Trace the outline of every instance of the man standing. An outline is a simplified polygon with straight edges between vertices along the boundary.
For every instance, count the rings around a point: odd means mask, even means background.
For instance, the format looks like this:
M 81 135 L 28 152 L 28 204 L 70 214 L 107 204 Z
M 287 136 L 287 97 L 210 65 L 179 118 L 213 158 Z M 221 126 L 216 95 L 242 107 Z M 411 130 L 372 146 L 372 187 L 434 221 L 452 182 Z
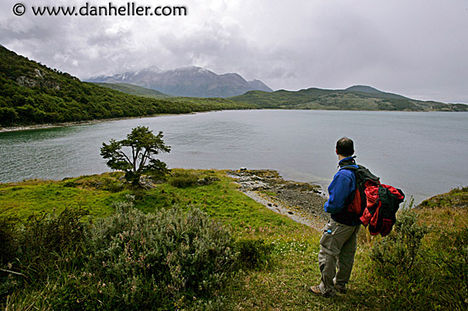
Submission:
M 356 178 L 353 170 L 343 168 L 349 166 L 357 168 L 354 158 L 354 150 L 353 141 L 347 137 L 343 137 L 336 142 L 336 153 L 339 159 L 339 170 L 335 175 L 333 180 L 328 188 L 329 198 L 324 207 L 325 212 L 330 213 L 331 219 L 326 226 L 322 237 L 320 241 L 321 248 L 318 256 L 319 266 L 321 273 L 321 284 L 309 288 L 314 293 L 326 297 L 334 296 L 336 292 L 345 293 L 353 265 L 357 242 L 357 235 L 361 223 L 357 214 L 348 211 L 347 209 L 353 194 L 356 189 Z

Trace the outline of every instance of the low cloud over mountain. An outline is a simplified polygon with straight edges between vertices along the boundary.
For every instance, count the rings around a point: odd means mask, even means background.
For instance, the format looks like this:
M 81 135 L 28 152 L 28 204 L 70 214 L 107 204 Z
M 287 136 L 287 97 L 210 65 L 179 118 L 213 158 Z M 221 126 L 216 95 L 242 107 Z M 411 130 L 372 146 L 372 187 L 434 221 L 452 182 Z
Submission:
M 240 95 L 253 90 L 257 90 L 271 92 L 272 90 L 260 80 L 248 81 L 238 74 L 234 73 L 223 74 L 219 75 L 209 70 L 199 67 L 192 66 L 171 70 L 163 71 L 156 67 L 152 67 L 139 71 L 122 73 L 111 76 L 99 76 L 88 79 L 89 82 L 128 83 L 156 90 L 169 95 L 193 97 L 228 97 Z

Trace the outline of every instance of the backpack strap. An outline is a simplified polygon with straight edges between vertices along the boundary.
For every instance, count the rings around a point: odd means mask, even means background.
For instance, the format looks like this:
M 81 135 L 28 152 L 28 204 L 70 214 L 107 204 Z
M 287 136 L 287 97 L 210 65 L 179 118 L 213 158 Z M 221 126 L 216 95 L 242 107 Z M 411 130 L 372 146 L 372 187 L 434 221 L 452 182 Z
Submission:
M 347 209 L 350 212 L 358 215 L 362 215 L 367 205 L 367 198 L 365 193 L 365 189 L 370 186 L 380 184 L 380 179 L 369 171 L 367 168 L 361 165 L 351 164 L 345 163 L 349 165 L 342 165 L 340 169 L 346 169 L 354 172 L 356 179 L 356 191 L 351 194 L 346 203 Z M 351 161 L 354 162 L 354 160 Z

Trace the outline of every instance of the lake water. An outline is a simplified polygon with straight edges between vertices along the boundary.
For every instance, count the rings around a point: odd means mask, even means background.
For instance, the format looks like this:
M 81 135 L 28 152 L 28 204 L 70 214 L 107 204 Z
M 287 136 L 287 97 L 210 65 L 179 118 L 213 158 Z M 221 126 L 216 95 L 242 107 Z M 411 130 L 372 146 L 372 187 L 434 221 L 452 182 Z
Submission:
M 368 112 L 332 111 L 265 110 L 225 111 L 173 116 L 166 116 L 121 120 L 58 128 L 0 133 L 0 183 L 34 178 L 53 179 L 104 172 L 108 170 L 98 152 L 103 142 L 108 142 L 111 138 L 122 139 L 136 125 L 146 125 L 156 133 L 161 130 L 165 135 L 165 143 L 173 147 L 171 153 L 160 157 L 171 167 L 196 168 L 235 169 L 240 167 L 276 169 L 287 179 L 317 183 L 326 187 L 337 170 L 337 158 L 334 152 L 336 140 L 344 135 L 354 139 L 357 161 L 366 166 L 385 183 L 399 187 L 409 196 L 413 195 L 417 202 L 430 196 L 447 191 L 454 187 L 468 185 L 468 113 L 416 112 Z

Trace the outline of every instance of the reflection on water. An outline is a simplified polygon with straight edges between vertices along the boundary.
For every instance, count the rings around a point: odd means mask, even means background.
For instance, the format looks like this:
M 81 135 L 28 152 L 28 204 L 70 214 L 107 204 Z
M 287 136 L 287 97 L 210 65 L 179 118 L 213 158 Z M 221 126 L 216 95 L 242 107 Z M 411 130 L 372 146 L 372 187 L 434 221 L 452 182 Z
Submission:
M 284 177 L 326 185 L 336 171 L 335 141 L 344 135 L 354 139 L 359 162 L 365 165 L 382 178 L 382 182 L 401 187 L 408 195 L 414 195 L 417 201 L 434 194 L 444 192 L 453 187 L 468 184 L 468 169 L 464 162 L 468 149 L 468 113 L 353 112 L 347 111 L 299 111 L 255 110 L 251 111 L 226 111 L 174 116 L 121 120 L 59 128 L 0 133 L 0 182 L 16 181 L 33 178 L 60 179 L 65 177 L 102 172 L 108 170 L 98 152 L 102 144 L 112 138 L 121 139 L 136 125 L 149 126 L 154 132 L 163 131 L 166 143 L 172 146 L 172 153 L 163 155 L 162 159 L 171 167 L 200 168 L 236 168 L 241 167 L 278 169 Z

